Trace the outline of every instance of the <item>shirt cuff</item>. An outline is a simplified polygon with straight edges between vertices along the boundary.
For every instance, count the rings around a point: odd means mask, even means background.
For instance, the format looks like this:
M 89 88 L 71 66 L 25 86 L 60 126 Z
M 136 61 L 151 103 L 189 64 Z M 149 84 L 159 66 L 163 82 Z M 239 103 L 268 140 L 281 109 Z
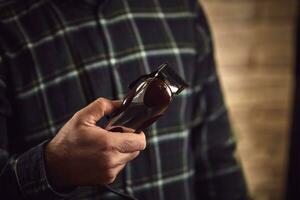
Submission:
M 75 189 L 64 192 L 55 190 L 50 184 L 47 177 L 46 172 L 45 166 L 44 151 L 44 147 L 48 141 L 46 141 L 31 149 L 23 154 L 19 156 L 16 162 L 14 170 L 16 174 L 17 180 L 21 191 L 26 198 L 39 199 L 52 200 L 56 199 L 60 199 L 68 197 L 72 194 Z

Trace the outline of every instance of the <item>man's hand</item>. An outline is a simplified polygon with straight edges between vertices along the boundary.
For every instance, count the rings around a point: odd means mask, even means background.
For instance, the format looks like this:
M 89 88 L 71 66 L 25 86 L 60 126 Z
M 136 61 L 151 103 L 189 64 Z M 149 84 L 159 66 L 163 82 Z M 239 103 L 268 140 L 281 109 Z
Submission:
M 111 132 L 96 126 L 96 122 L 104 116 L 112 112 L 121 105 L 119 101 L 112 101 L 103 98 L 99 98 L 78 112 L 64 125 L 56 136 L 47 144 L 45 153 L 47 174 L 51 183 L 55 186 L 95 185 L 112 183 L 118 174 L 124 167 L 126 163 L 137 157 L 140 151 L 145 149 L 146 145 L 146 140 L 143 132 L 137 134 L 128 132 L 119 133 Z

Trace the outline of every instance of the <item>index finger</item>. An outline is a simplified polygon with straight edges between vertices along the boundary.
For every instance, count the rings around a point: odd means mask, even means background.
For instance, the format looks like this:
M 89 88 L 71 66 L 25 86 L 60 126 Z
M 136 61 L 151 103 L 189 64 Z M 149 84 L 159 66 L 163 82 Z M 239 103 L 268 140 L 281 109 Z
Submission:
M 109 114 L 113 112 L 115 110 L 120 107 L 121 103 L 121 101 L 117 100 L 111 100 L 104 98 L 98 98 L 87 106 L 82 109 L 78 112 L 78 116 L 81 118 L 85 118 L 93 124 L 97 124 L 95 123 L 104 116 Z

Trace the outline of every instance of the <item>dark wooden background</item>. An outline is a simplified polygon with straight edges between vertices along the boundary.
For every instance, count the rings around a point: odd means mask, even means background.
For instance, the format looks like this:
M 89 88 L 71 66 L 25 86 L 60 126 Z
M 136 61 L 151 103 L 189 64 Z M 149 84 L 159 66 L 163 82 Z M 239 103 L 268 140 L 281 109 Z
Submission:
M 208 16 L 214 35 L 219 73 L 222 81 L 236 136 L 239 142 L 238 149 L 238 154 L 245 172 L 247 183 L 252 196 L 256 200 L 275 200 L 284 199 L 288 153 L 289 135 L 292 113 L 293 83 L 295 32 L 296 24 L 297 0 L 200 0 Z

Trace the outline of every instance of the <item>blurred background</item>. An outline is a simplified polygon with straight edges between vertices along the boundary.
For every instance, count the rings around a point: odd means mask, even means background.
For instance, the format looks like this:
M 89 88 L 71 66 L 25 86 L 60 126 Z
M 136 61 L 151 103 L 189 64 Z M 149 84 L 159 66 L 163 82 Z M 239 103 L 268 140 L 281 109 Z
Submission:
M 290 141 L 294 103 L 295 69 L 296 29 L 298 10 L 298 0 L 200 0 L 206 12 L 210 22 L 215 42 L 216 56 L 219 74 L 221 79 L 235 134 L 238 139 L 238 156 L 244 169 L 245 175 L 251 196 L 256 200 L 273 200 L 286 199 L 290 152 Z

